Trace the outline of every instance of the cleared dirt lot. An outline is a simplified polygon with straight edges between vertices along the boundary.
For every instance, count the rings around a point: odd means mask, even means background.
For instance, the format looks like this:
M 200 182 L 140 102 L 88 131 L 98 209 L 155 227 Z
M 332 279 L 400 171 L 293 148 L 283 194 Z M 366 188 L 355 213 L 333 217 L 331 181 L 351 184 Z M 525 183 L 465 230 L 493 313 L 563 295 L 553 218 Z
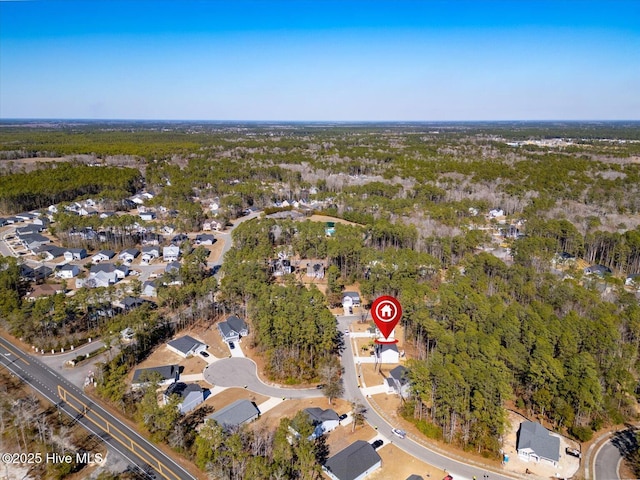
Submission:
M 238 400 L 248 400 L 255 403 L 258 406 L 269 398 L 241 388 L 229 388 L 218 394 L 210 397 L 203 404 L 213 407 L 217 411 L 230 404 Z

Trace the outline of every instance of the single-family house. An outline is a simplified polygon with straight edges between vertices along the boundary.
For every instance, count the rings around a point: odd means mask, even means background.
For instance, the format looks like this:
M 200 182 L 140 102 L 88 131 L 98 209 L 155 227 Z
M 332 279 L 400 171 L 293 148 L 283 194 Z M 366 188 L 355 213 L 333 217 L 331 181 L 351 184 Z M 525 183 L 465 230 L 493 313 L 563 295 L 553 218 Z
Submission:
M 139 213 L 139 217 L 144 221 L 151 221 L 156 219 L 156 215 L 155 212 L 151 211 L 147 211 Z
M 142 263 L 146 264 L 150 263 L 153 259 L 159 258 L 160 254 L 159 247 L 155 246 L 147 246 L 142 248 L 142 252 L 141 261 Z
M 139 249 L 131 248 L 130 249 L 126 249 L 121 252 L 118 256 L 119 259 L 126 263 L 131 263 L 140 253 Z
M 125 312 L 130 311 L 141 306 L 145 304 L 149 304 L 155 307 L 155 303 L 137 297 L 127 296 L 122 299 L 119 303 L 121 307 Z
M 142 290 L 141 294 L 144 296 L 149 297 L 157 297 L 157 286 L 155 281 L 145 281 L 142 286 Z
M 22 212 L 24 213 L 19 213 L 14 216 L 21 221 L 26 221 L 31 220 L 37 217 L 37 215 L 33 213 L 27 212 Z
M 111 217 L 115 215 L 115 212 L 111 211 L 104 211 L 99 214 L 99 218 L 104 219 Z
M 223 230 L 224 226 L 221 222 L 214 220 L 208 220 L 203 223 L 203 228 L 202 226 L 203 231 L 209 231 L 213 230 L 218 231 Z
M 48 277 L 53 273 L 53 269 L 45 265 L 41 265 L 37 267 L 33 268 L 26 264 L 22 264 L 20 267 L 20 276 L 23 280 L 30 281 L 35 281 L 42 280 Z
M 229 317 L 224 321 L 218 322 L 217 326 L 223 340 L 228 343 L 234 341 L 238 341 L 242 337 L 248 335 L 249 329 L 245 321 L 234 315 Z
M 181 382 L 172 383 L 163 393 L 163 399 L 166 406 L 172 395 L 178 395 L 181 401 L 177 406 L 180 413 L 185 414 L 193 410 L 205 400 L 208 395 L 209 390 L 204 390 L 199 384 L 188 384 Z
M 185 358 L 192 355 L 196 355 L 200 352 L 206 350 L 207 346 L 203 343 L 197 340 L 192 337 L 187 335 L 173 340 L 167 343 L 167 347 L 172 351 L 177 354 Z
M 76 277 L 80 272 L 80 268 L 76 265 L 68 264 L 63 265 L 56 269 L 55 277 L 66 279 L 70 279 Z
M 171 245 L 163 247 L 163 260 L 166 262 L 173 262 L 178 260 L 180 255 L 180 250 L 179 246 L 175 245 Z
M 606 274 L 611 274 L 612 270 L 609 268 L 605 266 L 599 264 L 595 264 L 587 267 L 583 270 L 586 275 L 596 275 L 602 277 Z
M 26 248 L 32 252 L 37 251 L 41 247 L 50 243 L 51 241 L 50 239 L 40 234 L 36 233 L 35 233 L 19 236 L 20 243 Z
M 42 245 L 34 250 L 34 254 L 41 256 L 44 260 L 49 261 L 54 259 L 63 255 L 66 249 L 53 245 Z
M 84 216 L 97 215 L 98 213 L 96 209 L 89 207 L 82 206 L 81 208 L 77 210 L 77 212 L 80 216 Z
M 317 438 L 321 436 L 325 433 L 331 432 L 333 430 L 338 427 L 340 421 L 338 415 L 334 410 L 330 409 L 323 410 L 323 409 L 316 407 L 305 408 L 304 411 L 308 416 L 311 421 L 314 428 L 313 438 Z
M 640 287 L 640 274 L 635 273 L 637 274 L 631 274 L 626 277 L 625 281 L 625 285 L 628 286 L 635 286 Z
M 195 244 L 198 245 L 214 245 L 212 244 L 216 242 L 214 235 L 208 234 L 198 234 L 195 239 Z
M 217 327 L 222 338 L 224 342 L 229 343 L 238 341 L 240 338 L 239 334 L 234 330 L 224 321 L 217 323 Z
M 309 260 L 306 265 L 306 276 L 312 278 L 323 279 L 325 274 L 326 262 L 323 260 Z
M 248 400 L 242 399 L 244 400 L 238 400 L 228 405 L 208 416 L 206 420 L 212 420 L 216 422 L 223 428 L 228 429 L 236 427 L 243 424 L 248 423 L 258 418 L 260 414 L 260 412 L 256 405 Z
M 177 365 L 166 365 L 155 367 L 136 369 L 133 376 L 132 383 L 132 387 L 141 387 L 153 380 L 158 380 L 160 385 L 167 385 L 178 381 L 180 374 L 180 367 Z
M 165 266 L 164 272 L 167 273 L 176 273 L 180 271 L 181 265 L 179 261 L 172 261 Z
M 328 459 L 322 467 L 325 473 L 333 480 L 361 480 L 381 467 L 382 459 L 369 442 L 358 440 Z
M 22 237 L 26 235 L 36 234 L 42 232 L 43 228 L 41 226 L 35 225 L 27 225 L 27 226 L 19 228 L 16 229 L 15 232 L 18 237 Z
M 505 215 L 505 213 L 503 209 L 499 208 L 496 208 L 489 211 L 489 217 L 492 218 L 501 217 Z
M 129 273 L 129 267 L 126 265 L 117 265 L 109 263 L 100 264 L 92 265 L 89 272 L 89 278 L 95 277 L 98 273 L 102 272 L 114 276 L 112 283 L 116 283 L 119 279 L 120 280 L 124 279 Z
M 102 262 L 107 261 L 111 259 L 115 256 L 115 252 L 110 250 L 102 250 L 97 253 L 91 257 L 92 263 L 96 264 Z
M 64 293 L 64 290 L 60 284 L 42 284 L 40 285 L 34 285 L 29 292 L 25 297 L 28 301 L 34 301 L 40 298 L 43 298 L 55 295 L 60 293 Z
M 374 348 L 374 352 L 376 359 L 377 363 L 389 364 L 398 363 L 399 361 L 399 352 L 396 343 L 376 343 Z
M 406 367 L 399 365 L 391 370 L 387 379 L 387 383 L 390 388 L 391 392 L 399 395 L 403 398 L 407 398 L 410 394 L 410 384 L 408 376 L 408 371 Z
M 547 429 L 537 422 L 526 421 L 521 423 L 518 434 L 517 447 L 518 456 L 525 461 L 532 461 L 537 462 L 542 461 L 557 467 L 560 456 L 560 438 L 550 433 Z
M 32 224 L 39 227 L 42 230 L 48 226 L 50 222 L 50 220 L 46 217 L 42 216 L 34 219 L 33 218 Z
M 130 327 L 127 327 L 121 331 L 120 334 L 121 338 L 125 341 L 132 341 L 135 335 L 135 331 Z
M 70 248 L 65 251 L 63 255 L 65 260 L 69 262 L 75 260 L 79 260 L 83 259 L 87 257 L 87 253 L 86 249 L 82 248 Z
M 346 291 L 344 292 L 343 293 L 343 306 L 347 305 L 351 307 L 356 307 L 361 305 L 361 300 L 360 295 L 358 292 L 350 291 Z

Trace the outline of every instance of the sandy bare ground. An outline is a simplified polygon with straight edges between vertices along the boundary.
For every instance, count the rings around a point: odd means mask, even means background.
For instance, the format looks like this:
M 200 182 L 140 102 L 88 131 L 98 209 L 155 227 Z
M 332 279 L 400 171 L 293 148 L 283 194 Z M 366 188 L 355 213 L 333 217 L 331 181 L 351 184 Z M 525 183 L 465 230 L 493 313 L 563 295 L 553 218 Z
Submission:
M 351 225 L 359 225 L 359 224 L 352 222 L 339 218 L 329 216 L 321 215 L 316 214 L 302 220 L 303 221 L 307 219 L 316 222 L 331 222 L 344 224 Z
M 333 400 L 332 405 L 329 405 L 328 399 L 321 397 L 322 398 L 304 399 L 297 399 L 287 400 L 281 403 L 261 416 L 260 421 L 271 428 L 277 428 L 282 418 L 293 418 L 297 412 L 306 408 L 316 407 L 324 409 L 331 408 L 339 414 L 348 413 L 351 409 L 350 403 L 342 399 Z M 329 439 L 335 438 L 330 433 Z
M 213 407 L 217 411 L 230 404 L 238 400 L 248 400 L 255 403 L 257 405 L 259 405 L 268 399 L 269 397 L 252 392 L 242 388 L 229 388 L 215 395 L 209 397 L 203 404 Z

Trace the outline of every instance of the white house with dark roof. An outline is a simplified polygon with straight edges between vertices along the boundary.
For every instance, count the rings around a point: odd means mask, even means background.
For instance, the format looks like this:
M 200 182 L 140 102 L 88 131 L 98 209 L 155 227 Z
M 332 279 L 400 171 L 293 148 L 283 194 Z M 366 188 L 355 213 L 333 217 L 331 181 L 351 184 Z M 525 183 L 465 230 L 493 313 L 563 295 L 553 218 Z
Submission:
M 222 427 L 226 429 L 233 428 L 243 424 L 248 423 L 258 418 L 260 414 L 258 407 L 251 401 L 243 399 L 234 402 L 215 412 L 206 418 L 208 420 L 212 420 L 216 422 Z
M 133 261 L 140 253 L 139 249 L 133 248 L 129 248 L 131 249 L 126 249 L 121 252 L 118 256 L 118 258 L 124 262 L 129 263 L 133 262 Z
M 87 253 L 86 249 L 82 248 L 70 248 L 65 251 L 63 255 L 66 261 L 80 260 L 85 258 L 87 257 Z
M 382 459 L 372 446 L 367 442 L 362 440 L 358 440 L 328 459 L 322 467 L 323 471 L 333 480 L 361 480 L 381 467 L 382 463 Z
M 160 254 L 160 249 L 156 246 L 147 246 L 142 248 L 142 253 L 141 262 L 147 264 L 153 260 L 159 258 Z
M 102 250 L 97 253 L 91 257 L 92 263 L 96 264 L 102 262 L 107 261 L 111 259 L 115 256 L 115 252 L 110 250 Z
M 165 365 L 155 367 L 136 369 L 133 376 L 132 385 L 134 388 L 143 386 L 149 383 L 149 379 L 153 377 L 159 379 L 159 385 L 167 385 L 178 381 L 180 374 L 180 367 L 177 365 Z
M 67 264 L 62 266 L 56 271 L 55 276 L 59 278 L 70 279 L 76 277 L 80 272 L 80 268 L 76 265 Z
M 390 393 L 395 393 L 399 395 L 403 398 L 408 398 L 410 394 L 410 384 L 408 376 L 408 369 L 401 365 L 400 365 L 390 370 L 387 382 L 390 388 Z
M 214 245 L 212 244 L 216 242 L 215 236 L 211 234 L 198 234 L 195 238 L 195 244 L 198 245 Z
M 374 352 L 376 359 L 377 363 L 382 363 L 386 364 L 391 363 L 399 363 L 399 352 L 396 343 L 382 343 L 380 344 L 376 343 L 374 348 Z
M 338 427 L 340 421 L 338 415 L 334 410 L 330 409 L 323 410 L 323 409 L 316 407 L 305 408 L 304 411 L 309 417 L 314 427 L 313 437 L 317 438 L 321 436 L 325 433 L 331 432 L 333 430 Z
M 163 400 L 166 406 L 172 395 L 178 395 L 181 400 L 177 406 L 180 413 L 185 414 L 193 410 L 205 400 L 208 395 L 209 390 L 204 390 L 199 384 L 187 384 L 183 382 L 176 382 L 171 384 L 170 384 L 163 394 Z
M 560 438 L 550 432 L 538 422 L 525 421 L 521 423 L 518 433 L 517 450 L 519 457 L 525 461 L 529 461 L 538 462 L 542 461 L 557 467 L 560 456 Z
M 163 247 L 163 260 L 166 262 L 171 262 L 178 261 L 180 254 L 180 250 L 179 246 L 175 245 L 171 245 Z
M 197 340 L 192 337 L 187 335 L 173 340 L 167 343 L 167 347 L 172 351 L 177 354 L 185 358 L 189 356 L 196 355 L 200 352 L 206 350 L 207 346 L 203 343 L 201 341 Z

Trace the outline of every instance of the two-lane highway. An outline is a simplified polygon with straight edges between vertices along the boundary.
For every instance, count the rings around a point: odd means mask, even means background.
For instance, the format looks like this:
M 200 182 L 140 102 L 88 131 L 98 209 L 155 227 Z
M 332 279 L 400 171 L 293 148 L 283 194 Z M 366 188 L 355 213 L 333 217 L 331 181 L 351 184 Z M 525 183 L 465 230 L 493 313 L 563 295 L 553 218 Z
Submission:
M 148 472 L 150 467 L 162 478 L 169 480 L 194 479 L 192 475 L 158 448 L 87 397 L 81 390 L 50 369 L 36 358 L 24 353 L 5 339 L 0 337 L 0 364 L 33 388 L 90 432 L 98 436 L 110 447 L 143 471 Z

